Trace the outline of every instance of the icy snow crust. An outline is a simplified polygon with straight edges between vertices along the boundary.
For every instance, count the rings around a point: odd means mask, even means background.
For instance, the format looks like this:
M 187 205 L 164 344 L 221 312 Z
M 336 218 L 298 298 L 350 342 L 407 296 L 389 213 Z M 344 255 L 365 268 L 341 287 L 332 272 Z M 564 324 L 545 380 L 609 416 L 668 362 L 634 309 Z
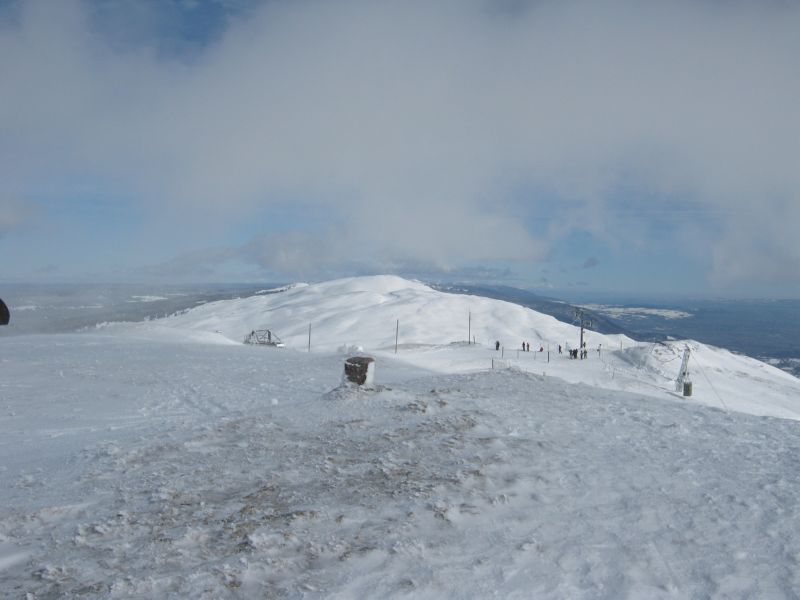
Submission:
M 589 359 L 577 362 L 552 353 L 554 344 L 577 341 L 574 328 L 500 301 L 437 293 L 418 283 L 383 277 L 346 280 L 198 307 L 182 315 L 150 323 L 117 325 L 80 335 L 20 336 L 0 339 L 0 587 L 5 597 L 60 598 L 443 598 L 793 598 L 800 587 L 800 514 L 800 432 L 797 379 L 756 361 L 692 342 L 704 375 L 694 375 L 696 396 L 686 400 L 670 390 L 680 362 L 678 347 L 641 345 L 624 338 L 589 334 Z M 336 349 L 357 344 L 377 358 L 377 390 L 339 387 L 344 355 Z M 238 344 L 244 334 L 263 325 L 272 327 L 290 346 L 282 350 Z M 551 348 L 551 358 L 507 349 L 523 339 Z M 478 345 L 463 345 L 468 310 Z M 395 320 L 400 319 L 400 350 L 394 355 Z M 502 358 L 493 350 L 495 338 L 507 344 Z M 306 352 L 309 321 L 312 325 L 312 353 Z

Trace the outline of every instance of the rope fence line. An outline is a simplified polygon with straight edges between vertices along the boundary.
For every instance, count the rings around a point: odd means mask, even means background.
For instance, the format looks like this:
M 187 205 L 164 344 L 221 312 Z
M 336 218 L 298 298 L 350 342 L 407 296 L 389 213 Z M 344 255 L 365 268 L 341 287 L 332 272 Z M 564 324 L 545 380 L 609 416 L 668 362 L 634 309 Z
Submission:
M 570 355 L 571 345 L 567 341 L 563 345 L 547 340 L 539 340 L 539 348 L 543 349 L 523 350 L 520 357 L 520 348 L 516 348 L 515 359 L 505 358 L 505 346 L 491 348 L 493 343 L 485 347 L 491 351 L 500 353 L 500 358 L 491 357 L 491 370 L 498 369 L 517 368 L 525 372 L 533 373 L 534 371 L 525 367 L 536 361 L 536 354 L 541 354 L 544 361 L 546 355 L 546 364 L 550 364 L 551 345 L 563 348 L 564 352 L 557 354 L 561 358 L 569 358 L 573 360 Z M 613 380 L 618 372 L 629 377 L 642 384 L 656 389 L 662 392 L 669 391 L 659 385 L 640 379 L 635 372 L 619 365 L 613 365 L 608 362 L 601 351 L 602 345 L 597 345 L 598 359 L 602 364 Z M 655 354 L 656 348 L 660 345 L 670 349 L 674 353 L 674 348 L 660 342 L 654 342 L 649 344 L 646 355 L 662 365 L 667 365 L 680 358 L 677 354 L 668 359 L 663 360 Z M 693 352 L 691 357 L 724 409 L 729 410 L 726 404 L 716 389 Z M 395 320 L 395 336 L 394 353 L 398 352 L 399 328 L 399 319 Z M 309 324 L 308 341 L 308 351 L 311 351 L 311 324 Z M 527 364 L 518 364 L 531 354 L 533 359 Z M 473 345 L 479 345 L 474 337 L 466 343 Z M 668 381 L 672 380 L 663 373 L 658 373 Z M 594 351 L 586 347 L 587 357 Z M 542 370 L 542 375 L 547 376 L 546 370 Z M 640 343 L 636 342 L 634 347 L 640 347 Z M 622 351 L 622 341 L 619 347 Z M 548 350 L 543 350 L 546 344 Z
M 491 351 L 500 353 L 500 358 L 491 357 L 491 369 L 517 368 L 526 372 L 536 372 L 526 367 L 532 362 L 536 362 L 536 354 L 542 355 L 542 361 L 546 360 L 545 364 L 549 364 L 551 359 L 550 354 L 555 352 L 550 346 L 561 346 L 563 352 L 556 354 L 561 359 L 571 358 L 569 350 L 575 350 L 569 342 L 561 344 L 547 340 L 539 340 L 539 351 L 535 346 L 533 350 L 523 350 L 520 356 L 520 348 L 516 348 L 515 359 L 505 357 L 505 346 L 493 348 L 494 344 L 484 346 Z M 617 364 L 613 365 L 608 362 L 602 352 L 602 346 L 598 345 L 596 349 L 589 349 L 588 344 L 585 349 L 587 357 L 596 350 L 600 361 L 613 380 L 618 372 L 637 381 L 642 384 L 656 389 L 663 392 L 668 391 L 660 385 L 643 380 L 638 377 L 636 372 Z M 681 357 L 677 355 L 664 361 L 655 354 L 655 349 L 660 345 L 675 352 L 673 348 L 661 342 L 651 342 L 646 354 L 662 365 L 667 365 Z M 695 362 L 719 401 L 725 410 L 729 410 L 724 401 L 713 385 L 693 352 L 691 357 Z M 394 354 L 398 353 L 399 331 L 400 327 L 399 319 L 395 319 L 395 327 Z M 308 352 L 311 352 L 311 323 L 309 323 L 308 336 Z M 532 355 L 532 360 L 526 364 L 513 364 L 525 360 L 526 356 Z M 476 336 L 467 341 L 468 344 L 478 346 Z M 672 381 L 669 377 L 662 373 L 657 373 L 668 381 Z M 640 347 L 641 342 L 634 340 L 634 348 Z M 621 339 L 619 350 L 623 350 Z M 546 377 L 546 371 L 542 371 L 542 375 Z M 578 348 L 579 354 L 582 349 Z
M 725 410 L 729 410 L 727 406 L 724 401 L 715 388 L 706 374 L 704 370 L 695 356 L 693 352 L 690 356 L 698 367 L 711 388 L 714 392 L 717 397 Z
M 523 350 L 520 357 L 520 348 L 516 348 L 515 358 L 505 358 L 505 346 L 492 348 L 492 344 L 485 347 L 491 351 L 500 353 L 500 358 L 491 357 L 491 370 L 500 369 L 517 368 L 525 372 L 533 373 L 534 371 L 525 367 L 536 361 L 536 354 L 541 354 L 542 358 L 547 357 L 547 363 L 550 362 L 551 344 L 557 346 L 561 345 L 550 341 L 540 340 L 539 347 L 543 350 Z M 638 377 L 636 372 L 619 365 L 612 365 L 606 360 L 601 351 L 601 346 L 597 346 L 598 360 L 603 364 L 606 371 L 610 373 L 612 381 L 617 372 L 627 376 L 642 384 L 663 392 L 668 392 L 665 388 L 657 384 L 645 381 Z M 654 342 L 649 344 L 646 355 L 662 365 L 667 365 L 680 358 L 673 348 L 661 342 Z M 691 357 L 724 409 L 729 409 L 693 352 Z M 655 351 L 658 346 L 663 346 L 673 352 L 674 356 L 665 360 L 656 355 Z M 557 354 L 562 358 L 567 358 L 572 346 L 567 342 L 561 346 L 565 352 Z M 397 338 L 399 331 L 399 319 L 396 323 L 395 354 L 397 351 Z M 532 360 L 527 364 L 520 364 L 528 355 L 532 355 Z M 663 373 L 657 373 L 667 381 L 672 379 Z M 474 338 L 467 343 L 478 345 Z M 592 351 L 587 347 L 587 358 Z M 542 370 L 542 375 L 547 376 L 546 370 Z M 634 347 L 639 347 L 638 341 Z M 543 349 L 547 344 L 547 350 Z

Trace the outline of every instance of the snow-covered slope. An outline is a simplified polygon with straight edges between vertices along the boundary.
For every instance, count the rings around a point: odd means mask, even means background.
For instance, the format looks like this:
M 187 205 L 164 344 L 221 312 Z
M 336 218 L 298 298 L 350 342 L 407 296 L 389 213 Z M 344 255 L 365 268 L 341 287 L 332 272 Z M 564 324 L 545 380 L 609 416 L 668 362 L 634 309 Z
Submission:
M 0 596 L 11 598 L 154 598 L 162 599 L 339 598 L 499 598 L 576 599 L 793 598 L 800 587 L 800 502 L 800 423 L 754 416 L 591 387 L 512 370 L 433 375 L 388 356 L 380 360 L 383 390 L 361 391 L 338 388 L 341 355 L 270 351 L 255 347 L 129 339 L 115 335 L 23 336 L 1 340 L 0 491 Z
M 685 399 L 671 391 L 683 345 L 652 345 L 589 333 L 589 358 L 575 361 L 553 352 L 555 344 L 577 344 L 577 329 L 520 307 L 498 301 L 437 293 L 421 284 L 390 276 L 337 281 L 208 305 L 156 322 L 108 326 L 84 334 L 0 337 L 0 596 L 12 598 L 393 598 L 512 598 L 575 599 L 795 598 L 800 587 L 800 468 L 800 421 L 755 417 L 746 412 L 797 417 L 798 380 L 756 361 L 693 342 L 695 396 Z M 378 359 L 377 390 L 340 387 L 344 346 L 361 345 Z M 240 344 L 244 333 L 268 325 L 289 343 L 283 350 Z M 516 354 L 523 339 L 552 351 Z M 477 345 L 463 344 L 470 311 Z M 394 355 L 394 327 L 399 318 L 401 346 Z M 308 323 L 312 323 L 312 352 L 307 352 Z M 497 353 L 492 342 L 498 338 L 506 347 Z
M 800 419 L 800 380 L 763 362 L 693 341 L 639 344 L 625 336 L 585 332 L 589 359 L 576 361 L 567 358 L 566 349 L 579 346 L 579 328 L 515 304 L 489 298 L 440 292 L 421 283 L 389 275 L 351 278 L 287 288 L 278 293 L 210 303 L 165 319 L 122 327 L 130 333 L 169 338 L 186 337 L 202 342 L 239 343 L 252 329 L 271 328 L 292 349 L 307 351 L 310 338 L 312 352 L 361 349 L 377 355 L 393 353 L 398 330 L 398 358 L 434 371 L 452 373 L 511 367 L 604 388 L 631 391 L 680 400 L 674 389 L 684 347 L 688 344 L 692 350 L 693 395 L 689 401 L 755 414 Z M 522 341 L 529 342 L 532 352 L 521 352 Z M 464 345 L 470 335 L 477 345 Z M 495 341 L 501 342 L 502 351 L 495 351 Z M 566 352 L 558 354 L 559 344 Z
M 480 297 L 439 292 L 421 283 L 394 276 L 375 276 L 344 279 L 288 289 L 280 293 L 205 304 L 182 314 L 148 324 L 147 328 L 164 327 L 190 331 L 217 332 L 229 340 L 239 342 L 250 330 L 265 327 L 273 329 L 289 347 L 306 350 L 310 324 L 313 349 L 329 352 L 343 346 L 362 346 L 371 350 L 394 348 L 398 319 L 400 323 L 400 342 L 404 344 L 442 345 L 467 340 L 469 334 L 480 344 L 485 346 L 498 340 L 508 348 L 519 348 L 524 339 L 533 346 L 542 343 L 563 344 L 574 335 L 575 328 L 550 317 L 511 303 Z

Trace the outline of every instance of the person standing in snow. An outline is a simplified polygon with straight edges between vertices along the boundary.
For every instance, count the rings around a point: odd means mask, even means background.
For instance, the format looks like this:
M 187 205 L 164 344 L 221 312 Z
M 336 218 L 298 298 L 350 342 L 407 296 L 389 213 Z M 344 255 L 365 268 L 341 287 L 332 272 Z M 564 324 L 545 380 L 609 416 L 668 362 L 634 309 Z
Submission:
M 6 304 L 0 298 L 0 325 L 7 325 L 10 321 L 10 312 Z
M 500 342 L 498 341 L 500 340 L 496 341 L 495 347 L 496 351 L 499 351 L 500 347 Z

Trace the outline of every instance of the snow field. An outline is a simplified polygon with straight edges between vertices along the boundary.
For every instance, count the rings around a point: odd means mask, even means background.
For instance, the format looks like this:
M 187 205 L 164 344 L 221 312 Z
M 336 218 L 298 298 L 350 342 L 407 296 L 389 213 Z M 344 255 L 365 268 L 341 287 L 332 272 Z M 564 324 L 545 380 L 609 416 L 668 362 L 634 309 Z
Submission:
M 577 385 L 511 370 L 460 375 L 424 375 L 382 360 L 384 387 L 375 391 L 336 388 L 342 356 L 314 357 L 250 347 L 222 370 L 226 346 L 186 352 L 196 391 L 176 393 L 186 382 L 162 377 L 182 363 L 165 360 L 177 348 L 148 348 L 165 368 L 153 378 L 138 410 L 144 419 L 160 411 L 163 419 L 140 425 L 136 436 L 106 431 L 95 441 L 65 430 L 80 450 L 73 480 L 43 479 L 1 513 L 0 540 L 10 548 L 1 577 L 5 589 L 42 598 L 71 596 L 180 598 L 319 597 L 496 597 L 591 598 L 790 597 L 799 584 L 796 496 L 800 487 L 796 451 L 800 446 L 800 423 L 760 418 Z M 123 372 L 129 379 L 143 375 L 134 357 Z M 119 397 L 120 406 L 134 398 Z
M 610 335 L 584 362 L 532 353 L 504 352 L 505 369 L 489 370 L 494 348 L 458 343 L 461 323 L 439 323 L 471 306 L 478 337 L 490 341 L 522 323 L 546 339 L 575 335 L 574 329 L 508 303 L 441 294 L 415 283 L 384 276 L 293 288 L 279 294 L 206 305 L 165 320 L 105 327 L 92 334 L 13 337 L 0 340 L 0 589 L 11 598 L 443 598 L 795 598 L 799 585 L 800 422 L 745 413 L 796 417 L 797 379 L 756 361 L 690 341 L 713 388 L 694 375 L 696 397 L 685 399 L 671 391 L 682 345 L 635 345 Z M 339 387 L 346 345 L 360 345 L 377 358 L 376 390 Z M 283 350 L 239 345 L 240 336 L 264 322 L 291 344 Z M 309 318 L 313 317 L 314 352 L 304 353 Z M 401 351 L 393 355 L 395 318 L 401 318 Z
M 110 326 L 115 333 L 150 339 L 187 339 L 207 343 L 238 343 L 251 329 L 272 328 L 290 349 L 307 350 L 310 324 L 312 352 L 331 352 L 341 348 L 363 348 L 377 356 L 393 356 L 398 320 L 399 324 L 398 356 L 410 364 L 442 373 L 482 371 L 488 368 L 512 366 L 522 370 L 609 389 L 630 391 L 673 400 L 681 400 L 674 387 L 685 345 L 692 347 L 691 376 L 695 387 L 690 402 L 760 415 L 800 419 L 800 380 L 760 361 L 692 341 L 669 342 L 665 344 L 640 344 L 625 336 L 600 334 L 586 330 L 585 339 L 589 353 L 588 360 L 568 360 L 567 348 L 579 346 L 579 328 L 511 303 L 480 297 L 438 292 L 423 284 L 393 276 L 375 276 L 339 280 L 317 284 L 291 287 L 277 294 L 211 303 L 169 318 L 145 323 Z M 532 352 L 520 352 L 523 340 L 529 342 Z M 464 346 L 470 333 L 478 344 Z M 501 341 L 502 352 L 494 352 L 495 341 Z M 549 363 L 546 352 L 535 352 L 541 347 L 549 351 Z M 559 343 L 565 353 L 558 354 Z

